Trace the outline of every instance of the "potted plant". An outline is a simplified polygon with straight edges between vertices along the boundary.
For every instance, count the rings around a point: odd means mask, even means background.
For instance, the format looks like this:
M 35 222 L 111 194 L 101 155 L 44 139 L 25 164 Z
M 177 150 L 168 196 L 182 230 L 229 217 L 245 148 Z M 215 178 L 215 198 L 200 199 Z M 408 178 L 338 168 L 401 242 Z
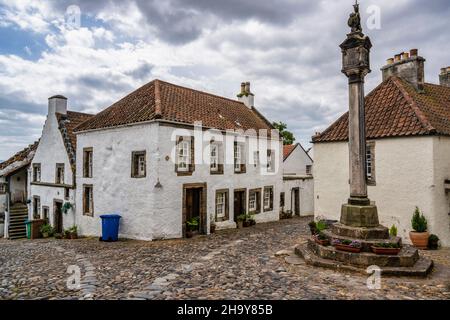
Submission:
M 63 239 L 64 235 L 63 233 L 55 233 L 54 235 L 55 239 Z
M 416 248 L 423 249 L 427 249 L 428 245 L 429 234 L 427 231 L 427 220 L 421 212 L 417 206 L 416 208 L 411 221 L 412 225 L 412 229 L 415 230 L 409 233 L 411 241 Z
M 377 243 L 371 246 L 371 248 L 373 253 L 381 255 L 398 255 L 401 249 L 401 246 L 397 243 Z
M 437 250 L 439 246 L 439 240 L 440 240 L 438 236 L 434 234 L 432 234 L 429 236 L 428 243 L 428 248 L 432 250 Z
M 332 245 L 338 250 L 355 253 L 359 253 L 361 250 L 361 243 L 357 241 L 354 241 L 346 239 L 343 240 L 335 239 L 332 241 Z
M 323 246 L 328 246 L 329 244 L 329 240 L 325 235 L 323 232 L 321 232 L 313 236 L 316 243 L 317 243 Z
M 70 229 L 65 229 L 63 233 L 63 237 L 66 239 L 70 239 L 70 233 L 71 235 Z
M 243 227 L 250 227 L 254 225 L 255 224 L 256 224 L 254 217 L 251 215 L 245 215 L 245 220 L 243 222 Z
M 199 225 L 199 217 L 189 219 L 186 223 L 187 227 L 186 236 L 187 238 L 191 238 L 193 237 L 195 233 L 198 233 Z
M 392 225 L 389 231 L 390 236 L 395 237 L 397 236 L 398 232 L 397 227 L 394 225 Z
M 240 214 L 242 215 L 238 215 L 236 219 L 237 219 L 237 226 L 239 229 L 243 228 L 243 224 L 246 219 L 246 214 Z
M 317 234 L 316 222 L 314 221 L 312 221 L 308 223 L 308 225 L 310 229 L 311 234 L 313 235 Z
M 70 235 L 70 239 L 77 239 L 78 237 L 77 230 L 77 226 L 75 225 L 69 229 Z
M 53 229 L 51 225 L 49 224 L 45 224 L 41 226 L 40 231 L 43 237 L 43 238 L 47 238 L 53 235 Z

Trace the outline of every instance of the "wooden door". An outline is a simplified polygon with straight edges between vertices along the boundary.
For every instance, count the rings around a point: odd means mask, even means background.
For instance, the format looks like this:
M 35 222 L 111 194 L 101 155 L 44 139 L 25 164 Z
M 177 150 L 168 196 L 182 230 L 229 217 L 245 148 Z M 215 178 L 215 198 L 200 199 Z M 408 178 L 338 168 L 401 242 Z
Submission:
M 246 191 L 242 190 L 238 190 L 234 192 L 234 221 L 237 222 L 237 216 L 241 215 L 246 213 Z
M 300 193 L 299 188 L 295 188 L 294 190 L 293 188 L 293 195 L 292 193 L 293 199 L 293 203 L 294 209 L 293 211 L 295 215 L 300 215 Z
M 63 221 L 62 206 L 62 202 L 55 201 L 54 204 L 54 228 L 56 233 L 62 233 L 63 231 Z

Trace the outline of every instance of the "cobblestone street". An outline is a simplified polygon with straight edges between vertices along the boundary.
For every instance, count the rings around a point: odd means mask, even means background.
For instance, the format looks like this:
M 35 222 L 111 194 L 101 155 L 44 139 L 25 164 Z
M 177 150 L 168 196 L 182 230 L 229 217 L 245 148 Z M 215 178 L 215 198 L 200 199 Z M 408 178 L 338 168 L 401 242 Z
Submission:
M 309 230 L 307 226 L 310 218 L 298 218 L 274 223 L 263 224 L 241 230 L 222 231 L 207 237 L 201 236 L 193 239 L 146 242 L 128 240 L 115 243 L 103 243 L 95 239 L 63 240 L 0 240 L 0 299 L 450 299 L 450 249 L 420 252 L 435 259 L 435 270 L 428 279 L 400 278 L 382 278 L 382 288 L 377 290 L 369 290 L 366 285 L 367 277 L 361 274 L 343 273 L 308 266 L 294 256 L 286 256 L 289 250 L 307 238 Z M 69 266 L 78 266 L 81 271 L 81 287 L 70 290 L 67 286 L 67 280 L 74 273 L 68 273 Z

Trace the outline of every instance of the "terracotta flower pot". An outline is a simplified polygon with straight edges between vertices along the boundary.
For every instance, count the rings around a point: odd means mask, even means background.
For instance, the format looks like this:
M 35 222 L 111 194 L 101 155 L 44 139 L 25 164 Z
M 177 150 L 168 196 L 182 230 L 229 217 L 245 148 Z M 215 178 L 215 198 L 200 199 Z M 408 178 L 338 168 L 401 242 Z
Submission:
M 399 251 L 400 253 L 401 248 L 387 248 L 371 246 L 372 252 L 379 255 L 398 255 Z
M 417 232 L 411 231 L 409 234 L 414 247 L 421 249 L 427 249 L 428 246 L 429 232 Z
M 315 242 L 319 244 L 320 245 L 324 246 L 328 246 L 330 243 L 328 239 L 324 240 L 320 240 L 316 237 L 314 237 Z
M 353 246 L 341 244 L 337 244 L 333 246 L 338 250 L 344 251 L 348 252 L 357 253 L 361 252 L 361 248 L 351 247 Z

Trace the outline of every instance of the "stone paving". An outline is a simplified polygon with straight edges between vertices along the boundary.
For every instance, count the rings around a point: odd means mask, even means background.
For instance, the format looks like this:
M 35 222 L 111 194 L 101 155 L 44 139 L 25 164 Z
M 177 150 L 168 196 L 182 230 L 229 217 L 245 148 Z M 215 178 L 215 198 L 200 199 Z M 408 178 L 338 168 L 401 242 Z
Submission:
M 330 270 L 308 266 L 293 253 L 293 247 L 307 239 L 309 230 L 307 224 L 311 218 L 296 218 L 279 222 L 263 224 L 241 230 L 226 230 L 207 237 L 201 236 L 191 239 L 148 242 L 127 240 L 114 243 L 104 243 L 94 239 L 62 240 L 51 239 L 25 240 L 0 240 L 0 299 L 242 299 L 450 299 L 450 249 L 420 252 L 436 261 L 435 270 L 428 279 L 402 278 L 381 278 L 381 289 L 367 289 L 367 276 L 350 273 L 340 273 Z M 81 278 L 79 283 L 73 280 L 77 273 Z

